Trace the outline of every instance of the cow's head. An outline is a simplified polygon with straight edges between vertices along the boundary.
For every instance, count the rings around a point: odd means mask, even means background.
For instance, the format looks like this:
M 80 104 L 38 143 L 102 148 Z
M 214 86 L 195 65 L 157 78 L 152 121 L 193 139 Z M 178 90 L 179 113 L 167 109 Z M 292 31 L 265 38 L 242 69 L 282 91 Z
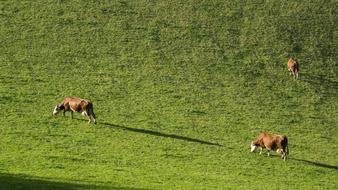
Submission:
M 62 109 L 63 108 L 62 105 L 56 105 L 53 111 L 53 115 L 57 115 Z
M 251 142 L 250 148 L 251 146 L 251 152 L 254 152 L 256 148 L 256 144 L 255 146 L 254 142 Z

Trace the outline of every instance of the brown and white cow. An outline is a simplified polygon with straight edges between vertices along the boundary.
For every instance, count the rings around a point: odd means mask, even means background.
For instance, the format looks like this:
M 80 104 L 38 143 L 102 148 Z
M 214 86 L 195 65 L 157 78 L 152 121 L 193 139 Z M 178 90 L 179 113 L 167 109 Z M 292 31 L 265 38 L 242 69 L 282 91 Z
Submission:
M 294 60 L 296 59 L 290 58 L 289 59 L 287 64 L 288 66 L 288 70 L 291 76 L 292 74 L 294 78 L 298 79 L 299 71 L 299 65 L 298 61 Z
M 268 156 L 270 156 L 270 150 L 274 150 L 278 153 L 281 154 L 281 158 L 285 161 L 288 154 L 289 154 L 288 145 L 288 138 L 284 135 L 279 135 L 268 133 L 263 133 L 260 133 L 257 139 L 251 143 L 251 152 L 255 152 L 253 151 L 257 148 L 255 147 L 260 147 L 260 154 L 262 154 L 263 147 L 264 149 L 265 147 L 268 151 Z
M 95 125 L 96 123 L 96 118 L 93 109 L 93 105 L 89 100 L 78 98 L 68 97 L 64 99 L 60 104 L 56 105 L 53 111 L 53 115 L 57 115 L 60 111 L 63 111 L 63 115 L 65 116 L 65 112 L 70 111 L 71 113 L 71 117 L 73 120 L 73 112 L 77 112 L 81 113 L 89 119 L 89 123 L 91 123 L 92 120 Z

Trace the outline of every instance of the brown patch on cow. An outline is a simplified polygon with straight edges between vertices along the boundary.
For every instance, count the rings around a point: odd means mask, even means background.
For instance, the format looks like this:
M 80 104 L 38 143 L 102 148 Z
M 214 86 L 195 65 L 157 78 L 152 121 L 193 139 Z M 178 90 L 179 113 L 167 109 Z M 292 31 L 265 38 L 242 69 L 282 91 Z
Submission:
M 294 60 L 296 59 L 290 58 L 289 59 L 287 65 L 288 66 L 288 70 L 290 73 L 291 76 L 292 74 L 294 78 L 297 79 L 298 79 L 299 73 L 299 65 L 298 61 Z
M 89 100 L 85 99 L 69 97 L 66 98 L 54 108 L 53 115 L 57 115 L 60 111 L 63 111 L 63 115 L 65 115 L 65 112 L 69 111 L 71 112 L 71 116 L 73 119 L 73 112 L 77 112 L 81 113 L 86 116 L 89 120 L 89 124 L 93 119 L 94 124 L 96 124 L 96 117 L 93 110 L 93 105 Z
M 260 147 L 262 149 L 266 149 L 268 150 L 268 154 L 269 156 L 269 151 L 272 150 L 276 151 L 279 154 L 281 154 L 281 158 L 285 161 L 289 151 L 288 150 L 288 138 L 284 135 L 280 135 L 268 133 L 263 133 L 260 133 L 257 139 L 251 143 L 251 152 L 253 152 L 254 151 L 256 147 Z

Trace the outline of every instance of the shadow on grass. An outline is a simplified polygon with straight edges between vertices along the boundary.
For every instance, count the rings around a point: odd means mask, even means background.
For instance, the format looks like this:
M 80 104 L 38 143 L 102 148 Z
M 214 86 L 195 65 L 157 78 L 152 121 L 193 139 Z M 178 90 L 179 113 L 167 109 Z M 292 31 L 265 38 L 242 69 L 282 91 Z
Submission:
M 300 162 L 306 163 L 314 166 L 326 168 L 331 169 L 338 170 L 338 166 L 330 165 L 318 162 L 311 161 L 302 159 L 295 158 L 291 157 L 287 157 L 287 160 L 294 160 Z M 280 157 L 279 155 L 272 155 L 271 156 L 277 157 L 281 158 Z
M 215 143 L 210 142 L 197 139 L 188 137 L 181 136 L 173 134 L 167 134 L 155 131 L 144 129 L 140 129 L 127 127 L 113 124 L 105 122 L 100 122 L 100 124 L 106 125 L 112 127 L 120 129 L 134 132 L 146 134 L 150 135 L 163 137 L 170 138 L 192 142 L 208 145 L 218 146 L 222 146 L 222 145 Z
M 290 158 L 288 159 L 293 160 L 306 163 L 312 165 L 325 168 L 331 169 L 338 170 L 338 166 L 330 165 L 317 162 L 310 161 L 308 160 L 294 158 Z
M 323 75 L 319 75 L 315 76 L 305 76 L 301 79 L 304 81 L 311 84 L 311 85 L 316 86 L 316 87 L 321 86 L 332 89 L 336 89 L 336 88 L 338 85 L 338 81 L 329 79 L 328 80 L 327 76 Z
M 83 184 L 76 182 L 61 182 L 51 181 L 51 179 L 38 178 L 31 176 L 23 175 L 19 175 L 0 173 L 0 190 L 36 190 L 40 189 L 47 190 L 75 190 L 86 189 L 109 190 L 113 189 L 112 190 L 116 189 L 123 190 L 142 190 L 139 188 L 117 187 L 112 186 Z
M 331 169 L 338 170 L 338 166 L 336 166 L 325 164 L 318 162 L 316 162 L 308 160 L 300 159 L 291 157 L 287 157 L 286 163 L 288 159 L 289 160 L 294 160 L 294 161 L 306 163 L 311 165 L 320 167 L 325 168 Z M 269 154 L 271 155 L 269 156 L 276 157 L 280 158 L 280 155 L 273 154 Z

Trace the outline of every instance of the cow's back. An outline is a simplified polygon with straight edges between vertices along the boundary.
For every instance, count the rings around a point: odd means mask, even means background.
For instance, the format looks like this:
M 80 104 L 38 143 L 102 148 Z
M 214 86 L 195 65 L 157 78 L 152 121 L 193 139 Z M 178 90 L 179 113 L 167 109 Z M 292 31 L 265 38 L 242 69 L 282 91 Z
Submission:
M 77 112 L 82 112 L 86 107 L 89 101 L 84 99 L 78 98 L 69 97 L 65 98 L 65 103 L 68 104 L 68 105 L 72 111 Z
M 277 146 L 275 142 L 275 136 L 273 134 L 265 133 L 261 133 L 259 137 L 259 138 L 264 146 L 265 147 L 273 149 Z
M 84 99 L 83 98 L 79 104 L 79 106 L 80 106 L 82 110 L 84 110 L 88 112 L 88 110 L 93 108 L 93 107 L 92 103 L 88 100 Z
M 291 69 L 298 69 L 298 63 L 295 59 L 291 58 L 289 58 L 288 63 L 288 68 Z
M 81 101 L 81 99 L 80 98 L 66 97 L 63 101 L 64 104 L 67 104 L 72 103 L 72 104 L 76 103 L 80 103 Z

